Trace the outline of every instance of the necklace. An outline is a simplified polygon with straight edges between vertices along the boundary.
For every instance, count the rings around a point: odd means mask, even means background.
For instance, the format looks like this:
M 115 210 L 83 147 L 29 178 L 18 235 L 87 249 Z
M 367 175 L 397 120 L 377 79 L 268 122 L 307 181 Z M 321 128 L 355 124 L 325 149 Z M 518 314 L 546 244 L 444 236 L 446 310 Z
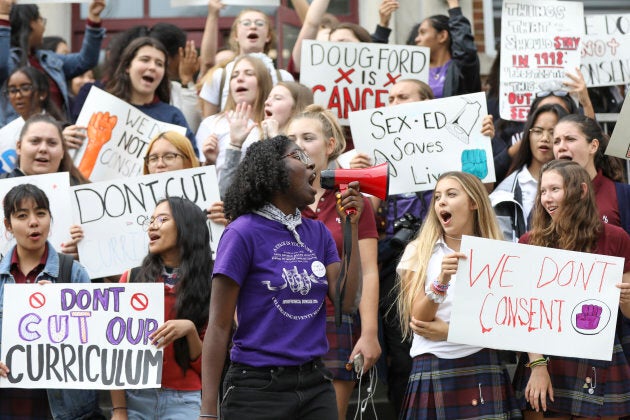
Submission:
M 462 239 L 461 237 L 457 238 L 458 237 L 449 236 L 451 235 L 444 234 L 445 237 L 456 241 L 461 241 Z

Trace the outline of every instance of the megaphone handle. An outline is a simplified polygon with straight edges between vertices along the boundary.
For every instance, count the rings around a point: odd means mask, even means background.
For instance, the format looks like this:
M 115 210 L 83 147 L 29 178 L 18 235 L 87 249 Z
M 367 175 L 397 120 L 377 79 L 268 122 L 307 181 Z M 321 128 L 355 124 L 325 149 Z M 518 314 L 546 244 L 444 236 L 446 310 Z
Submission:
M 345 212 L 347 216 L 355 215 L 357 212 L 356 208 L 350 207 L 349 208 L 345 208 Z M 348 184 L 339 184 L 339 192 L 343 194 L 348 188 Z

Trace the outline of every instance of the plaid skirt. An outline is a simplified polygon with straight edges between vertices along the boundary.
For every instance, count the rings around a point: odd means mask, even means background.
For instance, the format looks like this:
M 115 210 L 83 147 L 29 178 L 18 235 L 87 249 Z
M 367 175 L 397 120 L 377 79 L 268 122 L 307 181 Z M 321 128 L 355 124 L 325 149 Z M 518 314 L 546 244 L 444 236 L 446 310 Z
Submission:
M 515 400 L 508 373 L 501 361 L 497 350 L 484 349 L 469 356 L 455 359 L 442 359 L 430 354 L 424 354 L 414 358 L 401 415 L 401 419 L 521 419 L 522 415 Z
M 605 361 L 551 356 L 548 369 L 554 394 L 554 401 L 547 401 L 547 416 L 569 415 L 594 418 L 609 416 L 616 417 L 630 415 L 630 368 L 618 338 L 615 336 L 612 361 Z M 514 386 L 518 402 L 522 410 L 531 409 L 525 398 L 524 392 L 531 372 L 525 365 L 528 360 L 528 355 L 524 352 L 520 358 L 514 378 Z
M 329 345 L 329 350 L 322 358 L 327 369 L 331 371 L 335 380 L 354 381 L 356 377 L 353 371 L 349 371 L 344 367 L 349 360 L 350 355 L 360 335 L 360 331 L 358 315 L 352 315 L 342 314 L 342 323 L 339 328 L 335 325 L 334 316 L 326 318 L 326 333 Z

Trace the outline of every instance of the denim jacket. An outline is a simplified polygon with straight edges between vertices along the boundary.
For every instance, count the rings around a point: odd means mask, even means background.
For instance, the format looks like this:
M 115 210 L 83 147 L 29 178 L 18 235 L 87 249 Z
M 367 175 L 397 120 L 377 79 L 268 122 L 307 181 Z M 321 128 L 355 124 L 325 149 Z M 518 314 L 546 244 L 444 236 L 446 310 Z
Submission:
M 98 394 L 96 390 L 47 389 L 50 409 L 55 420 L 68 420 L 92 418 L 100 412 L 98 404 Z M 15 246 L 0 260 L 0 338 L 3 313 L 4 289 L 4 284 L 15 284 L 15 280 L 10 272 L 11 258 L 15 249 Z M 44 268 L 38 276 L 35 281 L 46 280 L 56 283 L 59 276 L 59 256 L 51 244 L 47 241 L 48 249 L 48 257 Z M 75 261 L 72 266 L 71 283 L 90 283 L 90 278 L 85 268 Z
M 35 54 L 45 71 L 58 85 L 63 98 L 64 106 L 63 112 L 69 117 L 69 107 L 68 88 L 66 80 L 82 74 L 95 67 L 98 63 L 102 41 L 105 34 L 105 29 L 87 26 L 80 52 L 64 55 L 48 50 L 37 50 Z M 12 48 L 10 43 L 11 31 L 10 26 L 0 26 L 0 85 L 4 85 L 12 71 L 18 67 L 20 55 L 24 53 L 20 48 Z M 17 114 L 10 104 L 6 95 L 0 95 L 0 127 L 16 118 Z

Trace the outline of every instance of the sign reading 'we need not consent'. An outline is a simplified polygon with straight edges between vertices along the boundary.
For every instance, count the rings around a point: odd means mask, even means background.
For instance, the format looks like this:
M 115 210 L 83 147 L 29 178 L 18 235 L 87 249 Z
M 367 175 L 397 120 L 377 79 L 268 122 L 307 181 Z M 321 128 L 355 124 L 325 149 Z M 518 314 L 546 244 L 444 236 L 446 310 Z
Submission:
M 163 323 L 164 311 L 164 285 L 159 283 L 125 284 L 81 284 L 60 283 L 56 284 L 5 284 L 4 289 L 4 314 L 2 322 L 2 352 L 0 358 L 10 369 L 7 379 L 0 377 L 0 387 L 35 388 L 101 389 L 156 388 L 161 386 L 163 351 L 152 344 L 149 336 Z
M 429 69 L 429 49 L 425 47 L 362 43 L 321 42 L 309 40 L 304 40 L 302 48 L 300 82 L 312 88 L 315 103 L 329 109 L 336 114 L 341 124 L 347 125 L 349 112 L 359 110 L 383 107 L 388 104 L 388 93 L 392 86 L 399 80 L 410 78 L 427 82 Z
M 624 269 L 623 258 L 540 247 L 474 237 L 464 236 L 460 250 L 468 257 L 459 261 L 455 285 L 456 289 L 450 323 L 448 341 L 484 347 L 570 357 L 611 360 L 620 294 L 615 284 L 621 283 Z

